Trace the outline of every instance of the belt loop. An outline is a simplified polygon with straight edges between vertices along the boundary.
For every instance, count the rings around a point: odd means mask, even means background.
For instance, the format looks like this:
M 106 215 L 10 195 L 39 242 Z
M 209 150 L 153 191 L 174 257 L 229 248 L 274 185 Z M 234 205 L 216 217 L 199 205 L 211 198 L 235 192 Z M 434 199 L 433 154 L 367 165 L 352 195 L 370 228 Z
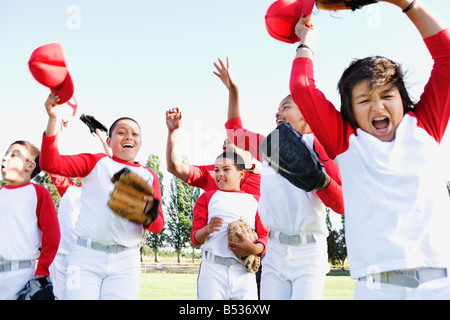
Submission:
M 11 271 L 14 271 L 19 270 L 19 261 L 13 261 L 9 262 L 11 263 Z

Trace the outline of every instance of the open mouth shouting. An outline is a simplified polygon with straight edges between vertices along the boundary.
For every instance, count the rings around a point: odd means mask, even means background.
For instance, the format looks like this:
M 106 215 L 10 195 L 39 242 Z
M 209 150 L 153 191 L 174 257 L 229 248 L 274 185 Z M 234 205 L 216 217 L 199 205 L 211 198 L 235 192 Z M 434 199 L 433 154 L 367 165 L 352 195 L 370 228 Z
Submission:
M 373 129 L 376 135 L 380 136 L 387 135 L 385 134 L 389 133 L 390 125 L 390 119 L 386 116 L 377 116 L 373 118 L 371 122 L 373 127 Z

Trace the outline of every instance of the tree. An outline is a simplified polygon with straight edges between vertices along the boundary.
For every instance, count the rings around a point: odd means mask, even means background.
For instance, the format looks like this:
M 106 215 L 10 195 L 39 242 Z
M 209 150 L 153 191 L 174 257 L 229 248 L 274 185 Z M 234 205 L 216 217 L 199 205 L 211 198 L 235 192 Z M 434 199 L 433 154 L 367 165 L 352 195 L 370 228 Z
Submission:
M 33 180 L 38 184 L 45 187 L 47 189 L 48 189 L 52 197 L 56 209 L 58 212 L 59 205 L 61 198 L 61 197 L 56 187 L 53 183 L 50 176 L 47 172 L 42 171 L 37 175 L 35 176 Z
M 345 238 L 345 216 L 341 215 L 342 228 L 338 231 L 339 230 L 332 229 L 331 221 L 329 215 L 331 210 L 327 207 L 327 216 L 326 216 L 328 231 L 329 229 L 329 234 L 327 239 L 328 251 L 328 258 L 329 262 L 333 265 L 338 265 L 343 266 L 344 262 L 347 257 L 347 254 Z
M 168 241 L 172 247 L 174 247 L 177 253 L 178 263 L 180 263 L 180 257 L 181 249 L 185 248 L 190 241 L 190 236 L 192 228 L 192 216 L 195 203 L 200 194 L 200 189 L 189 186 L 184 182 L 175 176 L 171 178 L 170 189 L 170 201 L 168 207 L 168 218 L 167 225 L 169 234 Z
M 158 262 L 157 252 L 158 254 L 158 247 L 162 246 L 165 240 L 165 226 L 162 230 L 158 235 L 151 232 L 145 232 L 143 237 L 143 241 L 146 245 L 154 250 L 154 262 Z M 154 171 L 158 177 L 160 183 L 161 189 L 161 195 L 163 209 L 165 206 L 164 190 L 163 179 L 163 173 L 160 168 L 160 161 L 159 156 L 152 154 L 147 158 L 146 167 Z M 142 254 L 142 245 L 141 247 L 141 256 Z

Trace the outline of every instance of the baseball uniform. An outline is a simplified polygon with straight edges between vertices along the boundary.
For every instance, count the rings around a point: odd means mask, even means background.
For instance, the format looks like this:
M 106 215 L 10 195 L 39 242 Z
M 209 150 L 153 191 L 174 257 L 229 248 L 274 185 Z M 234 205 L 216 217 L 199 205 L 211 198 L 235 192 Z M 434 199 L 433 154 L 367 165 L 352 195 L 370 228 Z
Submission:
M 138 174 L 152 185 L 154 192 L 154 198 L 160 200 L 159 213 L 158 218 L 149 225 L 148 230 L 154 233 L 158 233 L 163 229 L 164 219 L 162 211 L 161 190 L 157 175 L 151 170 L 137 163 L 129 163 L 115 157 L 110 157 L 103 153 L 95 154 L 60 155 L 57 146 L 57 135 L 51 136 L 43 136 L 40 161 L 42 169 L 47 171 L 65 176 L 82 178 L 82 190 L 80 211 L 75 230 L 77 240 L 69 258 L 67 273 L 66 293 L 68 299 L 138 299 L 140 280 L 140 261 L 139 246 L 144 230 L 143 226 L 132 222 L 114 213 L 107 205 L 110 192 L 115 188 L 110 179 L 117 172 L 125 167 Z
M 448 29 L 423 40 L 435 62 L 430 78 L 414 110 L 406 113 L 398 126 L 394 141 L 384 142 L 358 128 L 351 126 L 315 86 L 313 62 L 307 58 L 298 58 L 293 61 L 290 86 L 293 97 L 310 126 L 328 153 L 339 165 L 342 177 L 346 219 L 346 241 L 352 278 L 364 280 L 362 284 L 358 282 L 355 297 L 375 297 L 367 293 L 366 277 L 395 270 L 425 268 L 436 275 L 436 280 L 419 286 L 416 292 L 429 288 L 432 283 L 445 283 L 446 290 L 437 289 L 436 296 L 450 298 L 449 286 L 446 270 L 450 265 L 450 235 L 447 230 L 450 220 L 450 202 L 443 178 L 439 169 L 443 164 L 439 155 L 439 143 L 446 129 L 450 113 L 450 39 Z M 396 299 L 405 298 L 405 292 L 411 288 L 380 283 L 380 287 L 387 298 L 390 289 L 397 292 L 392 296 Z M 429 290 L 422 297 L 434 290 Z
M 321 299 L 325 281 L 326 274 L 329 270 L 326 239 L 328 234 L 325 205 L 339 213 L 343 213 L 343 206 L 339 171 L 335 163 L 329 159 L 312 133 L 302 135 L 307 144 L 319 153 L 319 158 L 331 179 L 330 185 L 324 190 L 307 192 L 296 187 L 279 174 L 274 171 L 266 161 L 262 160 L 261 189 L 261 196 L 258 209 L 263 224 L 270 229 L 268 243 L 263 263 L 261 283 L 261 299 Z M 232 118 L 225 125 L 230 140 L 235 142 L 240 148 L 250 151 L 257 160 L 261 160 L 257 147 L 265 136 L 244 129 L 240 118 Z
M 192 243 L 196 246 L 202 245 L 203 258 L 198 278 L 198 299 L 218 299 L 225 300 L 236 299 L 240 300 L 247 299 L 258 299 L 255 274 L 248 272 L 243 265 L 228 247 L 228 237 L 227 228 L 228 224 L 241 218 L 245 219 L 257 232 L 259 242 L 266 246 L 267 242 L 267 229 L 262 225 L 257 211 L 258 205 L 258 196 L 248 194 L 242 191 L 230 191 L 214 190 L 203 193 L 196 202 L 193 213 L 194 217 L 191 238 Z M 220 217 L 224 219 L 223 226 L 209 236 L 205 244 L 199 244 L 195 239 L 195 232 L 207 225 L 212 217 Z
M 0 189 L 0 286 L 0 300 L 9 299 L 16 299 L 18 291 L 23 288 L 26 283 L 37 275 L 50 276 L 49 268 L 56 254 L 60 239 L 60 230 L 54 204 L 49 191 L 44 187 L 31 182 L 17 186 L 5 186 Z

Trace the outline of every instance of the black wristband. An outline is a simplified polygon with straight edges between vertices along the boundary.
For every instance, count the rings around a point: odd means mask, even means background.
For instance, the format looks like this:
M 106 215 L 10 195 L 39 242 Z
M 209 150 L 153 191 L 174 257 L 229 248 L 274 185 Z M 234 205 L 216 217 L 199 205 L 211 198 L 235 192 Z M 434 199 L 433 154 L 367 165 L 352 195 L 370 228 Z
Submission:
M 302 48 L 306 48 L 311 51 L 311 52 L 314 56 L 314 52 L 313 51 L 308 45 L 304 44 L 300 44 L 297 48 L 297 52 L 298 50 L 298 49 Z
M 415 5 L 416 1 L 417 0 L 413 0 L 413 1 L 409 6 L 402 10 L 404 14 L 405 13 L 407 12 Z

